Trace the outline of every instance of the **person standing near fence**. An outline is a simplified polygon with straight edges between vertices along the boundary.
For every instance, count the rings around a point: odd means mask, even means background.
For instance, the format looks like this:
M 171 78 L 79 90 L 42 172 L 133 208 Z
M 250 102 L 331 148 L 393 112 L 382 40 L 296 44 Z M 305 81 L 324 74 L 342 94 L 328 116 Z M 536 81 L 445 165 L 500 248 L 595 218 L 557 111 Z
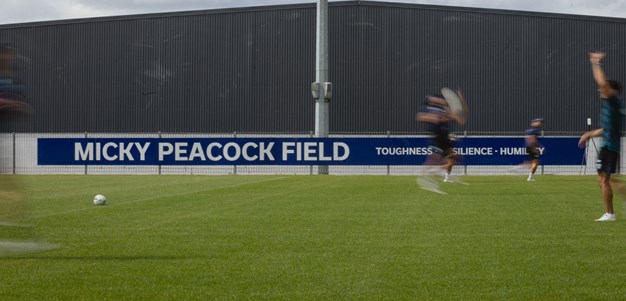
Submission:
M 584 133 L 579 140 L 579 146 L 584 147 L 588 140 L 594 137 L 602 136 L 602 141 L 603 139 L 596 163 L 596 167 L 598 175 L 598 183 L 600 187 L 605 208 L 605 213 L 595 221 L 615 221 L 616 217 L 613 205 L 613 188 L 620 192 L 624 193 L 624 184 L 611 176 L 617 172 L 617 165 L 620 153 L 621 135 L 621 131 L 624 118 L 624 101 L 619 97 L 622 87 L 620 82 L 606 78 L 601 62 L 604 58 L 606 54 L 599 52 L 591 52 L 589 57 L 592 68 L 593 77 L 598 86 L 598 92 L 602 102 L 600 117 L 600 128 Z

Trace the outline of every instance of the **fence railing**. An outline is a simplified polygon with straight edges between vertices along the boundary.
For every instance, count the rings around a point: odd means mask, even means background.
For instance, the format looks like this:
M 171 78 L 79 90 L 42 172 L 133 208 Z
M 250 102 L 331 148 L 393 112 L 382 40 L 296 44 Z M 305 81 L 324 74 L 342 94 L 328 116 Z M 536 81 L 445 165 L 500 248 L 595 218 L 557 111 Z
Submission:
M 244 175 L 271 174 L 310 175 L 318 173 L 318 167 L 311 165 L 294 166 L 274 165 L 222 165 L 200 166 L 148 166 L 126 165 L 104 166 L 79 166 L 73 165 L 43 166 L 37 165 L 37 138 L 231 138 L 235 137 L 240 138 L 264 137 L 271 138 L 308 138 L 313 136 L 313 132 L 301 133 L 212 133 L 208 134 L 198 133 L 158 133 L 0 133 L 0 173 L 9 174 L 147 174 L 229 175 L 233 174 Z M 330 175 L 417 175 L 420 169 L 415 166 L 329 166 L 328 170 Z M 597 153 L 596 148 L 592 145 L 600 145 L 597 138 L 587 149 L 580 161 L 581 165 L 569 165 L 565 166 L 553 165 L 542 166 L 537 173 L 572 175 L 595 174 L 595 160 Z M 468 166 L 460 164 L 454 167 L 453 173 L 469 175 L 491 175 L 512 174 L 511 165 L 501 166 Z M 379 138 L 388 137 L 425 137 L 424 133 L 400 133 L 384 132 L 382 133 L 331 133 L 330 137 L 375 137 Z M 491 133 L 483 132 L 477 133 L 463 132 L 458 136 L 465 137 L 485 136 L 502 137 L 516 137 L 523 138 L 523 134 L 517 133 Z M 541 135 L 547 137 L 580 137 L 580 132 L 546 132 Z M 620 160 L 620 170 L 624 170 L 624 160 Z

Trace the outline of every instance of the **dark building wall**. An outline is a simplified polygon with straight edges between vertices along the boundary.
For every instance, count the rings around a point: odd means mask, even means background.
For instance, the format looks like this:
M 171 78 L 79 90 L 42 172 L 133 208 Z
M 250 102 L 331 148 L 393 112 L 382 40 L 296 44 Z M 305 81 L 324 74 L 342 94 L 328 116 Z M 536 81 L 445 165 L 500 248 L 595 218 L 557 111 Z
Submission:
M 331 80 L 337 83 L 337 97 L 332 106 L 333 117 L 331 127 L 339 130 L 355 128 L 377 131 L 388 129 L 395 131 L 411 130 L 421 127 L 413 122 L 412 115 L 423 95 L 436 93 L 440 86 L 463 87 L 470 107 L 470 122 L 463 129 L 488 132 L 517 131 L 528 126 L 528 120 L 535 116 L 546 118 L 546 129 L 553 131 L 586 131 L 586 117 L 593 117 L 594 123 L 600 107 L 588 60 L 588 52 L 597 49 L 607 52 L 606 68 L 609 76 L 619 79 L 626 79 L 625 56 L 626 25 L 623 20 L 596 19 L 542 14 L 401 6 L 363 6 L 335 8 L 333 16 L 342 16 L 332 37 L 332 53 Z M 350 117 L 341 119 L 337 116 Z
M 315 4 L 206 11 L 62 21 L 0 26 L 0 41 L 12 43 L 20 54 L 18 75 L 27 85 L 27 98 L 35 110 L 30 123 L 3 123 L 3 131 L 70 132 L 307 132 L 314 130 L 315 107 L 310 95 L 310 84 L 315 78 Z M 617 19 L 371 2 L 356 2 L 332 2 L 330 10 L 330 78 L 334 85 L 333 99 L 330 105 L 330 131 L 338 133 L 391 132 L 422 132 L 426 126 L 415 122 L 415 114 L 421 107 L 425 95 L 436 93 L 441 86 L 462 87 L 470 107 L 469 123 L 458 129 L 473 132 L 518 132 L 527 127 L 530 117 L 546 117 L 546 131 L 586 131 L 586 118 L 598 116 L 599 104 L 588 60 L 588 52 L 597 49 L 608 52 L 605 66 L 610 77 L 626 80 L 626 20 Z

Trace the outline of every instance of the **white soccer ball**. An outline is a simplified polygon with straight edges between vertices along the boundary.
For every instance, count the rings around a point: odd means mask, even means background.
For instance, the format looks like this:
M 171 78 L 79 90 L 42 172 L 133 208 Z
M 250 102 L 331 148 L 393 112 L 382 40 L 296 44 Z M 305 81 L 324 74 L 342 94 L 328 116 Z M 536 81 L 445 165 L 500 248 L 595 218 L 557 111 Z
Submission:
M 93 201 L 94 205 L 96 205 L 101 206 L 106 204 L 106 197 L 104 195 L 98 194 L 94 197 Z

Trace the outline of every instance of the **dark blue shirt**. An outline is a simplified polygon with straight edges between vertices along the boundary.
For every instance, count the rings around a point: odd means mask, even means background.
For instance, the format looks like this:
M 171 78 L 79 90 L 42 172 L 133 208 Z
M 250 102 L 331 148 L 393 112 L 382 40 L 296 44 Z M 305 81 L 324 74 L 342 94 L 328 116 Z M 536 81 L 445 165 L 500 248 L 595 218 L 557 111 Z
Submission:
M 620 152 L 620 146 L 621 130 L 624 113 L 624 102 L 621 98 L 614 96 L 608 99 L 603 99 L 600 115 L 600 126 L 603 130 L 602 139 L 603 137 L 602 147 L 614 152 Z
M 536 138 L 539 136 L 540 132 L 540 128 L 538 127 L 533 127 L 531 128 L 526 130 L 526 135 L 529 136 L 533 136 Z M 534 147 L 538 146 L 538 143 L 537 138 L 533 143 L 529 143 L 528 144 L 528 140 L 526 140 L 527 142 L 527 143 L 526 143 L 528 147 Z

